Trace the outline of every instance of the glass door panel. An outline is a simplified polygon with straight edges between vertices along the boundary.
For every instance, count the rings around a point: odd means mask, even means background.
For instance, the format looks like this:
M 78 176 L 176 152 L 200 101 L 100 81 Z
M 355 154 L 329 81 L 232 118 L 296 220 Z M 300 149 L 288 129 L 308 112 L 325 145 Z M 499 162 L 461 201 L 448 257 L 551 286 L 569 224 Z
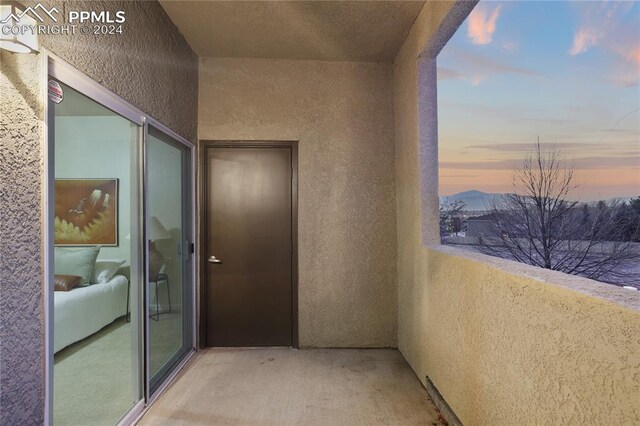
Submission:
M 52 79 L 52 85 L 60 89 L 59 103 L 50 102 L 50 143 L 54 149 L 53 218 L 54 283 L 52 320 L 54 353 L 53 370 L 53 423 L 61 425 L 114 425 L 142 398 L 142 345 L 140 297 L 142 281 L 141 207 L 140 198 L 140 167 L 142 152 L 141 127 L 68 86 Z
M 146 193 L 147 219 L 148 260 L 147 289 L 148 370 L 150 381 L 149 391 L 151 395 L 191 348 L 190 320 L 192 309 L 190 301 L 191 295 L 189 260 L 191 248 L 189 239 L 190 233 L 190 149 L 153 127 L 149 125 L 146 146 L 147 189 Z

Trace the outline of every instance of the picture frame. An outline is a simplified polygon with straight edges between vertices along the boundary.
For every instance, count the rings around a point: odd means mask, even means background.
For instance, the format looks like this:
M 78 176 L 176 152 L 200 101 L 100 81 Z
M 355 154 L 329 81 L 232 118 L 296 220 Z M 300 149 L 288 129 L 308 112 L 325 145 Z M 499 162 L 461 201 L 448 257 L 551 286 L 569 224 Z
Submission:
M 119 245 L 118 211 L 119 207 L 119 180 L 115 178 L 64 178 L 55 180 L 54 197 L 54 246 L 96 246 L 115 247 Z

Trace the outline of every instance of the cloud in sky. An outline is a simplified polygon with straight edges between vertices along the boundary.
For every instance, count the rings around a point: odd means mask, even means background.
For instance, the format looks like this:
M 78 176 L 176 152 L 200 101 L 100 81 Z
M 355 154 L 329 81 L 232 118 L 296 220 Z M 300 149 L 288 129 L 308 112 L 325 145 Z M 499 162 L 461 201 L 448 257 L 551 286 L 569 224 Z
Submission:
M 538 76 L 541 74 L 536 71 L 522 67 L 514 66 L 486 56 L 470 52 L 461 51 L 459 54 L 460 59 L 471 67 L 473 67 L 481 73 L 488 74 L 500 73 L 517 74 L 531 76 Z
M 453 64 L 457 69 L 442 67 L 438 67 L 438 79 L 443 80 L 452 79 L 465 80 L 476 86 L 491 76 L 498 74 L 507 74 L 518 75 L 528 77 L 541 77 L 540 73 L 534 70 L 509 64 L 486 55 L 479 54 L 462 49 L 450 49 L 449 63 Z M 459 68 L 466 71 L 458 71 Z
M 557 143 L 540 143 L 542 151 L 553 151 L 558 150 L 564 153 L 570 152 L 574 155 L 580 153 L 585 154 L 598 153 L 604 151 L 612 158 L 617 158 L 610 154 L 625 155 L 640 156 L 640 146 L 636 143 L 623 142 L 612 144 L 591 143 L 583 142 L 559 142 Z M 535 148 L 535 144 L 531 143 L 494 143 L 492 144 L 482 144 L 470 145 L 465 148 L 469 149 L 473 149 L 506 152 L 533 152 Z
M 627 1 L 606 1 L 602 2 L 584 2 L 574 3 L 579 16 L 579 24 L 574 34 L 572 46 L 569 50 L 569 55 L 576 56 L 586 52 L 593 48 L 599 47 L 614 54 L 617 58 L 614 62 L 615 72 L 607 78 L 617 86 L 630 87 L 637 86 L 640 82 L 640 30 L 636 19 L 628 20 L 624 19 L 628 14 L 633 6 L 633 2 Z
M 593 28 L 583 28 L 578 30 L 574 36 L 574 41 L 569 53 L 574 56 L 581 53 L 586 52 L 590 48 L 597 45 L 601 37 L 601 35 Z
M 467 77 L 462 73 L 457 71 L 449 68 L 443 67 L 438 67 L 437 72 L 438 81 L 439 80 L 449 80 L 464 79 Z
M 601 2 L 581 2 L 574 4 L 580 16 L 580 23 L 574 35 L 572 46 L 568 52 L 573 56 L 583 53 L 592 48 L 607 42 L 618 25 L 622 16 L 629 11 L 634 2 L 622 1 L 614 1 L 612 2 L 605 1 Z
M 478 176 L 475 174 L 440 174 L 439 177 L 444 178 L 474 178 Z
M 496 29 L 496 24 L 500 14 L 501 6 L 495 6 L 492 10 L 484 3 L 477 5 L 468 17 L 468 36 L 473 44 L 482 45 L 490 44 L 494 33 Z
M 539 136 L 545 150 L 558 149 L 573 167 L 581 196 L 589 198 L 637 195 L 640 182 L 640 131 L 638 86 L 640 76 L 640 2 L 608 1 L 530 2 L 481 2 L 438 57 L 440 157 L 440 189 L 442 193 L 473 189 L 511 191 L 513 169 L 521 168 L 523 160 L 534 148 L 535 139 Z
M 519 46 L 517 42 L 511 41 L 505 41 L 501 43 L 501 48 L 506 51 L 512 53 L 518 50 Z
M 640 41 L 635 40 L 639 42 L 634 46 L 630 46 L 624 54 L 625 58 L 630 61 L 640 66 Z
M 636 19 L 625 20 L 634 5 L 634 1 L 605 1 L 601 2 L 583 2 L 575 3 L 579 17 L 579 24 L 574 36 L 574 41 L 569 53 L 575 55 L 585 52 L 591 48 L 601 46 L 613 50 L 617 49 L 619 54 L 629 60 L 640 64 L 640 43 L 637 38 L 640 34 Z
M 614 62 L 614 72 L 609 79 L 616 84 L 625 87 L 632 87 L 637 86 L 640 82 L 640 27 L 623 27 L 617 29 L 606 42 L 605 47 L 617 55 L 617 61 Z
M 593 156 L 571 159 L 566 164 L 574 169 L 611 169 L 627 167 L 635 168 L 640 167 L 640 156 L 613 157 L 609 156 Z M 440 162 L 438 166 L 442 169 L 473 170 L 513 170 L 522 167 L 523 160 L 509 159 L 503 160 L 493 160 L 466 162 Z
M 625 87 L 637 87 L 640 83 L 640 78 L 638 74 L 625 71 L 621 71 L 609 77 L 609 81 L 618 86 Z
M 522 143 L 498 143 L 494 144 L 470 145 L 468 148 L 480 149 L 496 151 L 517 152 L 532 152 L 535 148 L 535 144 L 529 143 L 524 144 Z M 592 148 L 595 146 L 589 143 L 572 143 L 568 142 L 566 143 L 559 143 L 549 144 L 541 143 L 541 147 L 543 151 L 550 149 L 557 149 L 562 151 L 579 149 Z
M 636 133 L 628 129 L 612 128 L 604 128 L 599 130 L 599 131 L 605 133 L 621 133 L 634 134 Z
M 565 125 L 575 123 L 574 119 L 555 116 L 549 116 L 545 109 L 528 106 L 522 106 L 517 104 L 505 106 L 493 105 L 489 103 L 471 103 L 453 102 L 445 100 L 440 100 L 438 106 L 465 111 L 480 116 L 500 119 L 506 121 L 533 122 L 545 124 Z

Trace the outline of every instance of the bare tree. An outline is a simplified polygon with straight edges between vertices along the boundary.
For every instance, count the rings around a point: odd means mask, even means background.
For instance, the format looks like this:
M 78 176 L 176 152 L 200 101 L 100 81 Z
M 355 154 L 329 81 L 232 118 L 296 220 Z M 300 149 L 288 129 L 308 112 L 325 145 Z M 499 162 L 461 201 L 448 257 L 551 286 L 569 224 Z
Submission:
M 453 232 L 459 232 L 462 226 L 462 222 L 460 215 L 466 206 L 463 200 L 454 200 L 452 201 L 445 201 L 441 203 L 439 208 L 440 216 L 440 233 L 441 237 Z
M 522 168 L 514 173 L 514 193 L 503 195 L 499 201 L 492 203 L 491 212 L 494 219 L 488 236 L 480 240 L 481 250 L 488 254 L 509 258 L 543 268 L 560 271 L 606 282 L 623 284 L 637 281 L 638 277 L 630 272 L 632 263 L 639 260 L 633 245 L 621 235 L 628 226 L 624 223 L 626 215 L 619 214 L 621 205 L 601 202 L 591 206 L 568 200 L 571 191 L 575 189 L 573 168 L 568 165 L 557 149 L 544 153 L 538 140 L 535 152 L 524 161 Z

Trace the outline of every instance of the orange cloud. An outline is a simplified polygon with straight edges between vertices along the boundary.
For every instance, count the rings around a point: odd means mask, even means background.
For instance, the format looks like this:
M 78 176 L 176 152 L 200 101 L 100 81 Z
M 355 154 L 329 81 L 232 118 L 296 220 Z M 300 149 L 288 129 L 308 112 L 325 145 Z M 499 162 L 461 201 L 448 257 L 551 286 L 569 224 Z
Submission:
M 617 54 L 619 59 L 612 64 L 615 70 L 609 78 L 612 81 L 618 86 L 631 87 L 637 86 L 640 82 L 640 44 L 635 40 L 631 40 L 618 37 L 615 44 L 611 44 L 610 50 Z
M 501 6 L 499 5 L 490 12 L 482 3 L 474 9 L 468 18 L 468 36 L 471 40 L 473 44 L 484 45 L 491 43 L 493 34 L 496 29 L 496 23 L 500 13 Z
M 634 62 L 638 65 L 640 65 L 640 45 L 638 45 L 630 50 L 627 54 L 626 56 L 630 61 Z
M 640 71 L 640 42 L 633 40 L 621 40 L 619 37 L 616 44 L 612 45 L 612 49 L 619 55 L 627 61 L 631 65 L 635 65 L 639 73 Z

